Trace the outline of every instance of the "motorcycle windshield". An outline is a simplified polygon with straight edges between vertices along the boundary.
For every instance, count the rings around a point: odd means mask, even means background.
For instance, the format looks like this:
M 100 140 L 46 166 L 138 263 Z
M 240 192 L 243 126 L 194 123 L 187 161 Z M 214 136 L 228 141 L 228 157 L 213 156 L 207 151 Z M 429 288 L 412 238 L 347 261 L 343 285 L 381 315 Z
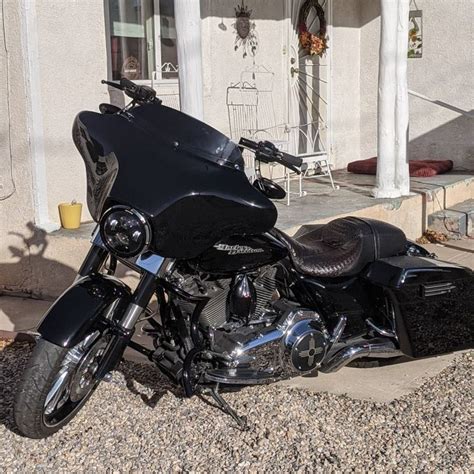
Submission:
M 273 204 L 249 183 L 244 172 L 244 162 L 238 146 L 221 133 L 204 123 L 174 109 L 154 104 L 148 104 L 133 109 L 120 115 L 105 115 L 93 112 L 82 112 L 76 117 L 73 129 L 74 141 L 84 160 L 87 174 L 88 206 L 92 216 L 97 222 L 105 210 L 114 205 L 128 205 L 146 214 L 152 224 L 154 250 L 166 257 L 194 257 L 220 239 L 229 235 L 264 232 L 272 228 L 276 220 L 276 210 Z

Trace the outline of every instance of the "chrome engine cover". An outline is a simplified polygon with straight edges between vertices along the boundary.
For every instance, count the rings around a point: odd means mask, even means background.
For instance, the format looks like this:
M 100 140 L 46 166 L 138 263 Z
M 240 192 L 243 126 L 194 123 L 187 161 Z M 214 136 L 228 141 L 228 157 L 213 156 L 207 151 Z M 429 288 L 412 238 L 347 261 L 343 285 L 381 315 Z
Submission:
M 311 310 L 300 308 L 295 308 L 284 313 L 276 323 L 264 328 L 246 328 L 238 332 L 225 332 L 215 331 L 214 336 L 214 353 L 219 352 L 227 368 L 218 369 L 209 371 L 206 376 L 206 380 L 234 384 L 254 384 L 271 382 L 310 372 L 320 367 L 326 355 L 330 342 L 330 337 L 319 314 Z
M 329 340 L 321 329 L 319 325 L 315 325 L 313 320 L 309 319 L 305 319 L 298 322 L 290 329 L 284 340 L 285 348 L 284 354 L 285 360 L 290 358 L 291 362 L 290 369 L 304 373 L 310 372 L 319 367 L 324 359 L 327 351 Z

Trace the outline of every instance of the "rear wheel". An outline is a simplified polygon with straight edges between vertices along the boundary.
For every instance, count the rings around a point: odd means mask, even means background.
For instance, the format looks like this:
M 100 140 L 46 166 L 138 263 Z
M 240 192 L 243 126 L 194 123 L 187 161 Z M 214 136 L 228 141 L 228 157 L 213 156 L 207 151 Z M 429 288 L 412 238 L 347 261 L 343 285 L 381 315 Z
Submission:
M 44 438 L 56 432 L 68 423 L 79 411 L 98 385 L 99 381 L 95 378 L 95 374 L 109 342 L 109 336 L 102 334 L 97 330 L 89 334 L 78 344 L 72 348 L 64 348 L 51 343 L 43 339 L 39 340 L 34 350 L 23 375 L 14 405 L 14 415 L 16 424 L 20 432 L 24 435 L 31 438 Z

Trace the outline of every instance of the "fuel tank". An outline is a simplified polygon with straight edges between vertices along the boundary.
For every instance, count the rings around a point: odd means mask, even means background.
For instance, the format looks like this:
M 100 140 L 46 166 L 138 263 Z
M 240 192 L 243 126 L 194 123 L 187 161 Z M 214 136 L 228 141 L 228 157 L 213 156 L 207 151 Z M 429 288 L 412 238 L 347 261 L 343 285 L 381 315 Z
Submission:
M 286 257 L 288 253 L 287 248 L 281 243 L 269 234 L 263 234 L 259 235 L 245 235 L 233 236 L 223 239 L 205 251 L 198 257 L 187 262 L 197 270 L 211 274 L 218 275 L 225 275 L 239 273 L 246 273 L 266 265 L 272 264 Z

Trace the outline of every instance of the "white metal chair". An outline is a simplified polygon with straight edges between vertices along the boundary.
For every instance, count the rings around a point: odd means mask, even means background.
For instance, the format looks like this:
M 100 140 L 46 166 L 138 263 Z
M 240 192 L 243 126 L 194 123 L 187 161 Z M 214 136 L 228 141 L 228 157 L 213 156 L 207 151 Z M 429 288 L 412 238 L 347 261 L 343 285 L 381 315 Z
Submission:
M 299 134 L 299 138 L 292 141 L 299 144 L 300 148 L 295 154 L 302 159 L 301 174 L 298 176 L 299 186 L 298 196 L 301 197 L 310 193 L 303 191 L 303 179 L 318 178 L 327 176 L 333 189 L 338 189 L 334 182 L 332 175 L 327 151 L 324 148 L 323 140 L 321 140 L 321 130 L 326 130 L 326 125 L 319 122 L 308 123 L 297 127 L 293 127 L 293 133 Z
M 238 82 L 230 85 L 227 89 L 226 99 L 228 114 L 230 136 L 235 142 L 239 141 L 241 137 L 252 138 L 253 132 L 257 127 L 258 90 L 252 84 L 243 82 Z M 245 171 L 250 181 L 255 180 L 255 171 L 253 154 L 244 150 Z
M 332 187 L 336 189 L 331 173 L 327 152 L 324 150 L 320 131 L 326 126 L 319 122 L 315 122 L 302 125 L 290 125 L 286 123 L 277 124 L 273 95 L 274 73 L 262 66 L 254 66 L 243 71 L 239 82 L 231 84 L 227 90 L 227 103 L 230 133 L 231 137 L 237 142 L 241 136 L 255 140 L 268 140 L 274 143 L 280 149 L 301 157 L 303 161 L 301 169 L 302 173 L 298 176 L 286 169 L 282 172 L 281 167 L 269 167 L 270 179 L 283 179 L 287 194 L 287 205 L 290 205 L 291 195 L 301 197 L 307 194 L 303 189 L 303 179 L 315 176 L 328 176 Z M 250 179 L 254 179 L 254 162 L 252 156 L 245 156 L 246 164 L 246 172 Z M 291 181 L 297 178 L 299 182 L 298 192 L 291 191 Z

